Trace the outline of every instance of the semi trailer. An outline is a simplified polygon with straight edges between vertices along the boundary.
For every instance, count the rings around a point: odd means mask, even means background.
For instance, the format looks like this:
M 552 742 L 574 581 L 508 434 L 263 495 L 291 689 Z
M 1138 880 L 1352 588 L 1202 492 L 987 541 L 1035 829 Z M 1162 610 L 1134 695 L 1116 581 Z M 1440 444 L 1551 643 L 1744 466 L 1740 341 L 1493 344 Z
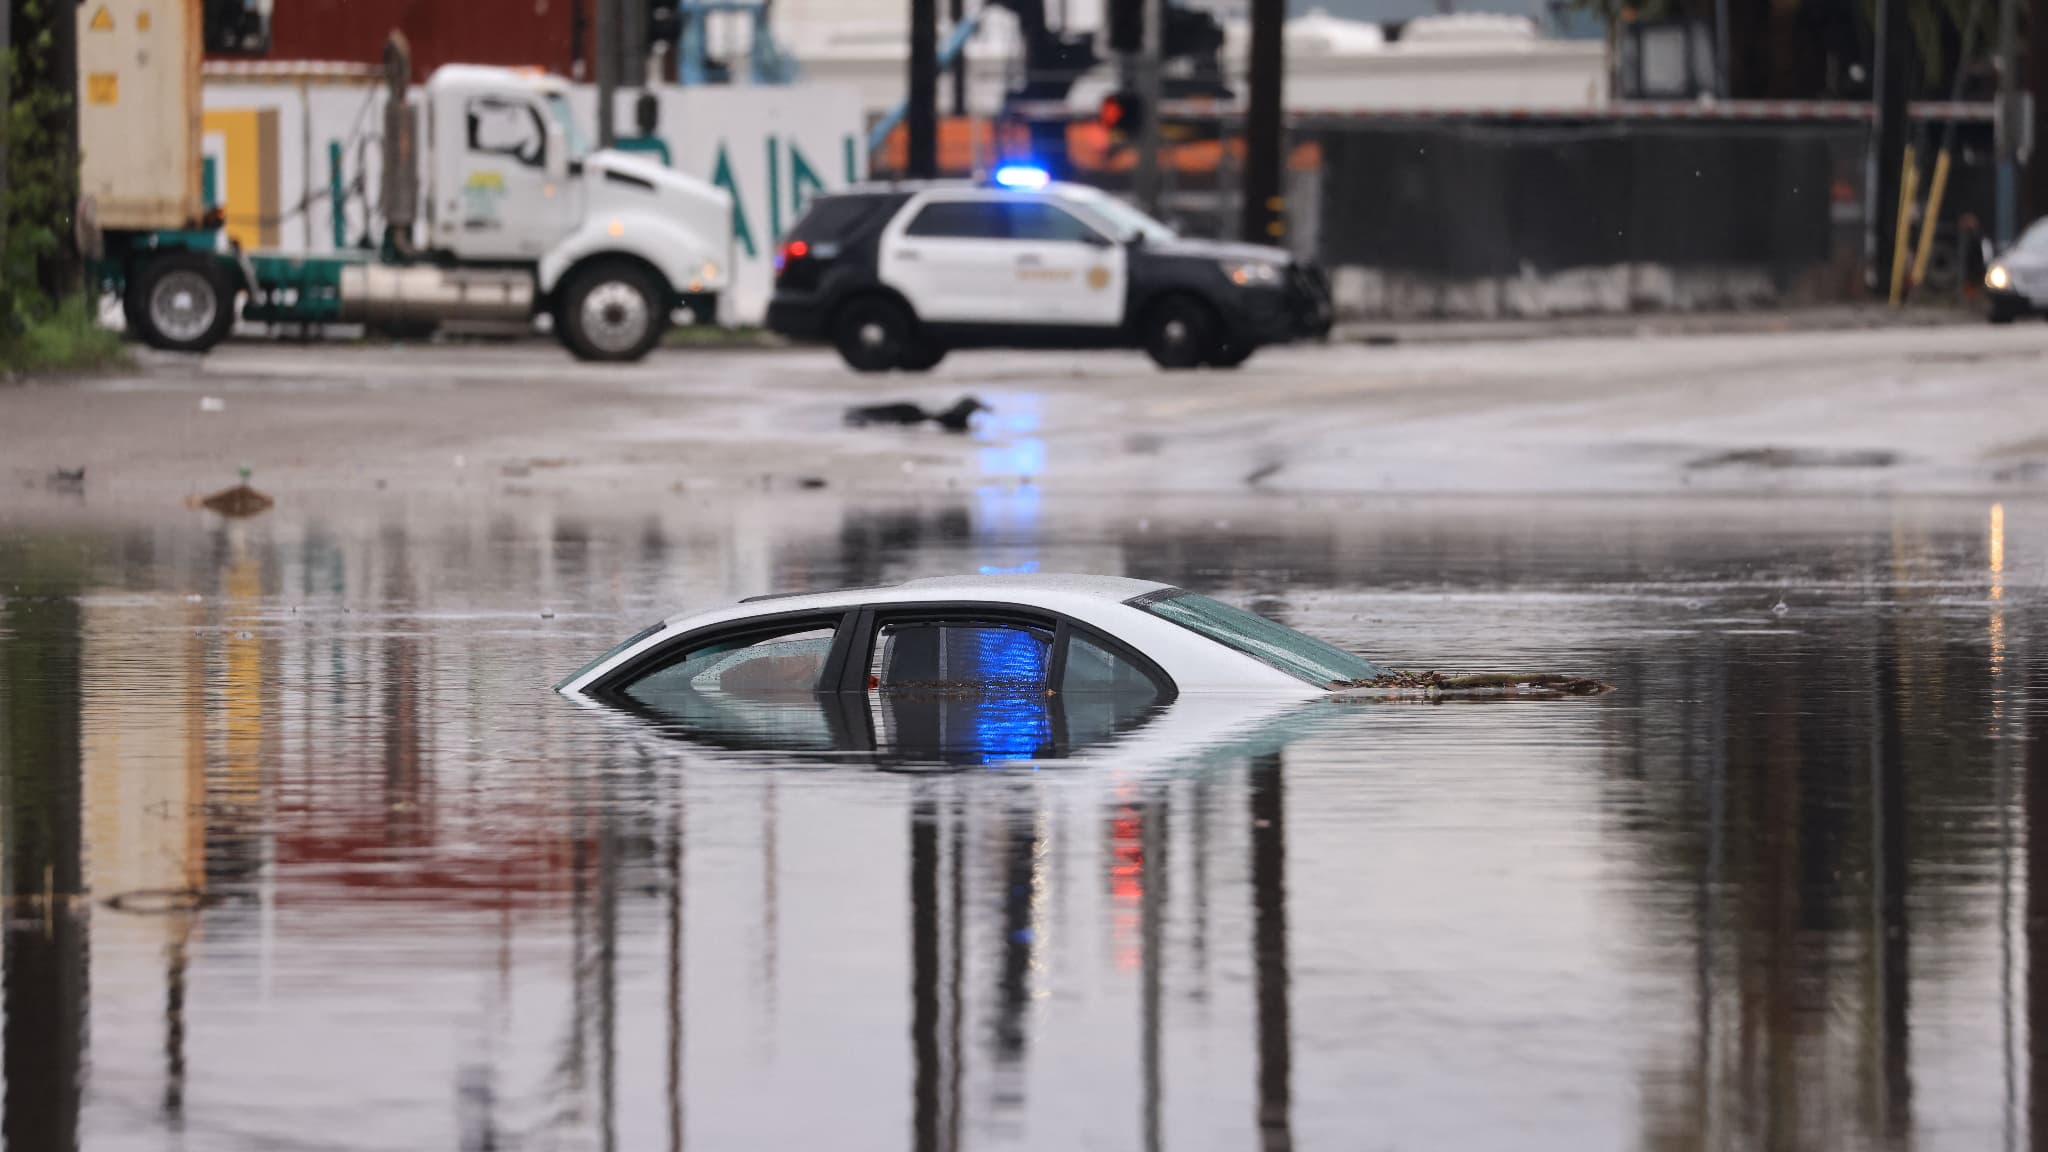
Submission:
M 456 322 L 520 322 L 547 315 L 562 345 L 583 360 L 626 361 L 644 357 L 678 314 L 711 324 L 733 271 L 731 200 L 725 190 L 638 154 L 587 147 L 571 112 L 567 80 L 534 70 L 447 64 L 411 92 L 409 53 L 398 33 L 387 43 L 376 246 L 316 256 L 241 250 L 221 225 L 221 206 L 204 203 L 201 121 L 201 0 L 87 0 L 80 7 L 81 236 L 102 289 L 117 295 L 130 331 L 154 347 L 200 353 L 226 339 L 237 319 L 280 325 L 351 324 L 404 333 Z

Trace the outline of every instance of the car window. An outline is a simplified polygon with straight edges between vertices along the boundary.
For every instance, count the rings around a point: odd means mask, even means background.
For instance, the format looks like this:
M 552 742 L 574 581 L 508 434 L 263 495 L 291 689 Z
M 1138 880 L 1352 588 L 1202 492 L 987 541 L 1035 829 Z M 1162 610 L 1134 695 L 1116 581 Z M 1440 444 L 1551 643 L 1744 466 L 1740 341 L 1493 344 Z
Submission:
M 1108 692 L 1156 697 L 1159 691 L 1151 678 L 1135 664 L 1076 633 L 1071 633 L 1059 691 L 1065 694 Z
M 822 240 L 843 240 L 869 221 L 891 199 L 885 196 L 866 194 L 824 195 L 813 200 L 809 209 L 789 232 L 787 239 L 815 243 Z
M 1008 623 L 911 621 L 884 624 L 877 629 L 871 667 L 871 686 L 887 691 L 1045 692 L 1053 640 L 1051 629 Z
M 625 686 L 625 695 L 651 706 L 668 708 L 680 694 L 713 692 L 740 695 L 785 695 L 818 690 L 835 634 L 835 627 L 811 624 L 795 626 L 791 631 L 764 637 L 757 632 L 743 637 L 711 641 Z
M 1186 628 L 1321 688 L 1340 682 L 1369 680 L 1381 675 L 1381 670 L 1369 661 L 1270 620 L 1210 598 L 1175 588 L 1136 597 L 1126 603 Z
M 975 239 L 1009 239 L 1008 217 L 1003 204 L 991 201 L 935 201 L 925 205 L 906 228 L 905 234 L 912 237 Z
M 1010 202 L 1008 206 L 1011 237 L 1021 240 L 1060 242 L 1084 242 L 1100 236 L 1097 232 L 1072 214 L 1056 206 L 1041 202 Z

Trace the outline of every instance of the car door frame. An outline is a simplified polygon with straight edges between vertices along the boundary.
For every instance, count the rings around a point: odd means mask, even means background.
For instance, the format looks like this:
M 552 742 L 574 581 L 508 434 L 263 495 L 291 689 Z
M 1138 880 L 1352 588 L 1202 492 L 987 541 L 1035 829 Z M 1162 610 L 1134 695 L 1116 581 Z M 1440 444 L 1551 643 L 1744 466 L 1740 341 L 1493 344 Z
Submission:
M 1075 633 L 1138 668 L 1152 683 L 1161 705 L 1173 702 L 1180 694 L 1177 685 L 1158 663 L 1122 641 L 1058 611 L 1030 606 L 980 601 L 877 602 L 861 606 L 840 666 L 840 691 L 868 693 L 875 628 L 882 622 L 900 619 L 963 623 L 1020 624 L 1052 631 L 1054 637 L 1046 675 L 1048 689 L 1056 693 L 1064 673 L 1069 639 Z M 842 657 L 835 646 L 834 657 Z
M 756 635 L 765 640 L 795 630 L 792 626 L 814 621 L 816 627 L 834 627 L 834 640 L 814 692 L 836 691 L 843 678 L 842 670 L 850 652 L 851 626 L 857 622 L 859 607 L 848 608 L 799 610 L 765 614 L 724 621 L 677 634 L 608 670 L 602 677 L 580 690 L 585 694 L 614 703 L 624 702 L 623 692 L 631 683 L 676 663 L 707 643 Z
M 1031 606 L 976 601 L 879 602 L 862 606 L 849 639 L 838 692 L 842 699 L 859 704 L 846 710 L 848 722 L 867 725 L 865 747 L 877 748 L 872 695 L 880 690 L 870 686 L 875 635 L 879 625 L 900 620 L 970 624 L 1012 624 L 1052 631 L 1053 638 L 1046 676 L 1048 698 L 1056 701 L 1064 698 L 1058 686 L 1063 678 L 1070 639 L 1077 634 L 1139 669 L 1150 681 L 1156 694 L 1151 706 L 1155 711 L 1175 702 L 1178 686 L 1157 662 L 1119 640 L 1059 612 Z M 1048 757 L 1059 758 L 1069 754 L 1072 742 L 1064 706 L 1048 704 L 1051 722 Z
M 1013 260 L 1020 285 L 1025 281 L 1027 268 L 1054 275 L 1052 280 L 1023 295 L 1026 300 L 1038 300 L 1038 291 L 1048 292 L 1046 310 L 1016 324 L 1037 328 L 1060 327 L 1113 331 L 1125 326 L 1129 277 L 1128 256 L 1124 246 L 1098 228 L 1086 215 L 1055 196 L 1024 193 L 1008 196 L 1002 201 L 1010 207 L 1031 206 L 1064 216 L 1093 239 L 1059 240 L 1016 235 L 1014 215 L 1010 243 L 1019 248 Z
M 965 203 L 997 207 L 1002 202 L 981 189 L 949 188 L 924 190 L 911 197 L 884 226 L 876 250 L 876 280 L 908 302 L 919 323 L 941 327 L 976 328 L 1006 327 L 1016 322 L 1006 317 L 994 270 L 1010 267 L 1014 259 L 1009 238 L 976 238 L 952 236 L 910 236 L 909 229 L 928 206 L 941 203 Z M 949 289 L 942 270 L 946 252 L 966 253 L 981 245 L 985 275 L 970 278 L 978 289 L 961 291 Z M 932 311 L 929 299 L 921 301 L 920 296 L 953 299 L 964 305 L 963 311 L 951 314 Z M 925 282 L 925 289 L 909 283 L 904 263 L 916 263 L 915 277 Z

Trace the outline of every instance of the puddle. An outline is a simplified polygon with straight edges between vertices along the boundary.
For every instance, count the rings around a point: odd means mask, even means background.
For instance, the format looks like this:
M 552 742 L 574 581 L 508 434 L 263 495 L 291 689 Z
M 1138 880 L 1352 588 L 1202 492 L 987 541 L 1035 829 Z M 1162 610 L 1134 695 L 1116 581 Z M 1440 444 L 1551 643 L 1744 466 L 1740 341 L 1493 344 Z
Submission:
M 573 518 L 534 500 L 471 517 L 400 504 L 326 512 L 287 502 L 250 521 L 25 523 L 0 529 L 0 791 L 5 851 L 4 1142 L 7 1148 L 444 1148 L 1711 1147 L 1979 1149 L 2024 1143 L 2048 1085 L 2026 1062 L 2048 1029 L 2048 996 L 2027 958 L 2048 927 L 2026 891 L 2046 791 L 2030 786 L 2029 717 L 2041 711 L 2039 579 L 2048 569 L 2048 507 L 1963 502 L 1154 499 L 1136 507 L 994 487 L 950 499 L 867 505 L 828 491 L 783 517 L 742 501 Z M 1273 706 L 1189 696 L 1146 716 L 1015 716 L 988 700 L 930 701 L 865 721 L 868 745 L 838 743 L 830 717 L 728 716 L 716 734 L 556 697 L 549 685 L 656 617 L 741 596 L 972 571 L 1142 574 L 1231 600 L 1394 667 L 1564 669 L 1618 686 L 1598 698 L 1447 707 Z

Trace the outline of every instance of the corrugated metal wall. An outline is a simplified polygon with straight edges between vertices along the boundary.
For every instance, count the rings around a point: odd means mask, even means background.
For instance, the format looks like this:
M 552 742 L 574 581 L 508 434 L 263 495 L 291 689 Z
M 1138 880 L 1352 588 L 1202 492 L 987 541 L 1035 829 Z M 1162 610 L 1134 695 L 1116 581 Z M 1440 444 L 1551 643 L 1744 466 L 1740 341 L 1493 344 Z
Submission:
M 274 6 L 270 60 L 309 60 L 377 63 L 390 29 L 403 30 L 413 50 L 414 81 L 421 81 L 439 64 L 454 63 L 536 66 L 568 76 L 580 55 L 588 68 L 593 27 L 589 0 L 469 0 L 465 4 L 441 0 L 287 0 Z

